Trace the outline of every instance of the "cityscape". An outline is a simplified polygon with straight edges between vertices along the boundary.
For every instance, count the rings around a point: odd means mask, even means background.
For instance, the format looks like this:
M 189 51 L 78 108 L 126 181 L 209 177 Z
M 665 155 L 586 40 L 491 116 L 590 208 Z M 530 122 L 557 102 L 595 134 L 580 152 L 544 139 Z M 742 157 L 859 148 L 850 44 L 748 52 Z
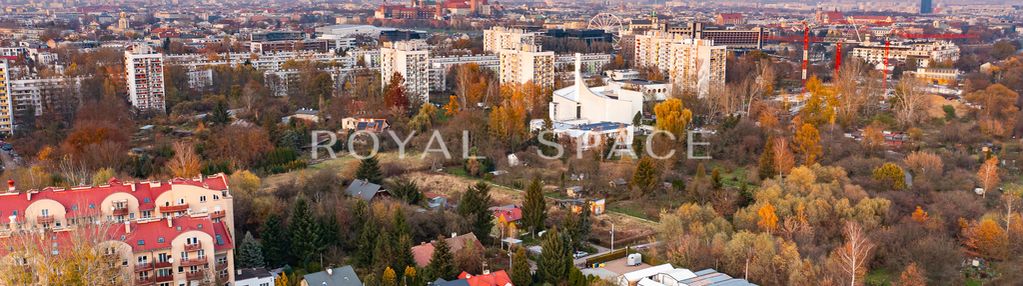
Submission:
M 559 0 L 331 0 L 269 1 L 131 0 L 0 0 L 0 180 L 8 185 L 0 194 L 0 285 L 281 286 L 670 286 L 813 285 L 817 286 L 1023 285 L 1023 38 L 1023 2 L 1006 0 L 823 1 Z

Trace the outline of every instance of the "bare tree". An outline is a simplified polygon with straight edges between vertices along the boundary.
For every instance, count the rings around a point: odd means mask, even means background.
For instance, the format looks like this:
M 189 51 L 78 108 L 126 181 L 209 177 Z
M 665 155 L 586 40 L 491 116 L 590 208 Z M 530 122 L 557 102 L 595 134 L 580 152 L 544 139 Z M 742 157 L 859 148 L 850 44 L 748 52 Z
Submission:
M 11 285 L 130 285 L 132 276 L 128 269 L 122 266 L 122 261 L 129 259 L 130 246 L 114 239 L 110 230 L 113 224 L 107 223 L 91 224 L 91 223 L 60 231 L 44 230 L 16 230 L 0 244 L 10 254 L 0 261 L 0 284 Z
M 876 97 L 875 92 L 873 88 L 874 82 L 865 76 L 865 71 L 862 65 L 854 63 L 842 66 L 840 71 L 833 84 L 837 94 L 836 98 L 837 102 L 836 111 L 839 119 L 843 122 L 848 123 L 854 120 L 866 104 Z
M 907 126 L 917 123 L 923 118 L 930 105 L 929 95 L 924 91 L 922 82 L 912 77 L 903 77 L 900 81 L 896 89 L 892 104 L 894 110 L 897 118 L 900 123 Z
M 847 222 L 844 228 L 846 240 L 844 244 L 835 251 L 841 268 L 845 273 L 849 275 L 850 286 L 857 286 L 857 278 L 865 274 L 866 270 L 866 266 L 874 246 L 858 224 L 854 222 Z
M 192 145 L 184 142 L 175 142 L 173 145 L 174 155 L 167 163 L 167 167 L 170 171 L 172 175 L 176 177 L 189 178 L 199 175 L 201 164 L 198 155 L 196 154 Z

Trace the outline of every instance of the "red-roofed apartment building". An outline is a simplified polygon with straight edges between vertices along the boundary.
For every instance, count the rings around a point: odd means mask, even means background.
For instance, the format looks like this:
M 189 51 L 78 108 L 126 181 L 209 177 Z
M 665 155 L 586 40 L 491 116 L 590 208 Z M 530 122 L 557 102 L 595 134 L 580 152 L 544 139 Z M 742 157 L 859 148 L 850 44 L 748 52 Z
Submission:
M 105 257 L 126 266 L 124 270 L 135 285 L 157 285 L 161 286 L 207 284 L 222 282 L 231 285 L 234 281 L 233 199 L 229 192 L 227 178 L 222 174 L 204 178 L 188 179 L 176 179 L 165 182 L 152 181 L 124 182 L 112 178 L 107 184 L 99 186 L 18 191 L 13 181 L 9 182 L 9 191 L 0 195 L 0 217 L 7 217 L 6 223 L 0 223 L 0 245 L 30 233 L 49 233 L 46 239 L 52 241 L 56 251 L 60 250 L 62 242 L 68 242 L 77 229 L 86 229 L 101 222 L 111 223 L 105 241 L 99 244 Z M 0 249 L 0 257 L 7 257 L 11 248 Z
M 507 273 L 503 270 L 490 273 L 485 273 L 481 275 L 471 275 L 463 271 L 458 277 L 460 279 L 464 279 L 471 286 L 504 286 L 513 285 Z

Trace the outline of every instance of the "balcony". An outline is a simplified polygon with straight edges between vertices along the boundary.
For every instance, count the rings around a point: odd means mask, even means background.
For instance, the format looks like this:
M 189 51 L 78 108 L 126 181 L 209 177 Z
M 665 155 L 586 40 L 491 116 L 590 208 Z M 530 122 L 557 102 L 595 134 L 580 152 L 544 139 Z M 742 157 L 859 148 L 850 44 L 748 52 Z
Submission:
M 153 269 L 153 264 L 151 263 L 145 262 L 143 263 L 137 263 L 135 266 L 135 271 L 138 272 L 147 271 Z
M 38 224 L 50 224 L 54 222 L 55 220 L 55 218 L 51 215 L 44 215 L 36 218 Z
M 154 267 L 157 268 L 169 268 L 173 266 L 171 262 L 165 261 L 161 262 L 159 261 L 154 263 Z
M 180 266 L 192 266 L 203 265 L 207 263 L 208 261 L 204 258 L 195 258 L 193 259 L 184 259 L 180 261 Z
M 181 212 L 185 211 L 189 209 L 189 205 L 187 204 L 179 204 L 181 205 L 164 206 L 160 206 L 158 210 L 162 213 L 172 213 Z
M 153 278 L 147 278 L 139 278 L 135 280 L 135 285 L 143 286 L 148 285 L 154 285 L 155 282 Z
M 189 252 L 201 250 L 202 248 L 202 244 L 198 242 L 193 244 L 188 244 L 184 245 L 184 247 L 185 251 Z
M 114 208 L 112 212 L 112 215 L 115 216 L 123 216 L 128 214 L 129 212 L 128 208 L 126 207 L 122 207 L 118 208 Z
M 226 215 L 226 211 L 220 210 L 222 211 L 215 211 L 211 212 L 210 217 L 213 219 L 224 218 Z
M 169 282 L 174 280 L 173 275 L 166 275 L 164 276 L 154 276 L 154 277 L 150 279 L 155 283 Z
M 189 272 L 186 273 L 186 276 L 187 280 L 201 280 L 205 279 L 206 275 L 206 271 L 200 270 L 199 271 Z
M 226 269 L 228 265 L 227 261 L 222 261 L 224 262 L 217 262 L 216 261 L 215 266 L 217 270 L 221 270 Z

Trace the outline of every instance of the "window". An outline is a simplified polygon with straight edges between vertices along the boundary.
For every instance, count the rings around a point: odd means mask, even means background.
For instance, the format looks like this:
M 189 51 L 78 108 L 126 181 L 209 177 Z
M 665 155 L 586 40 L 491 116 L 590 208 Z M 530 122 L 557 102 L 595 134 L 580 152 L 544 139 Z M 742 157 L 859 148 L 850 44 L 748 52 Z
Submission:
M 143 201 L 145 203 L 149 203 L 151 202 L 150 198 L 146 197 L 148 198 L 144 198 Z
M 186 244 L 194 244 L 198 243 L 198 241 L 197 237 L 188 237 L 190 238 L 186 238 Z
M 158 237 L 158 243 L 163 243 L 165 242 L 165 238 L 163 237 Z
M 202 203 L 205 203 L 207 200 L 206 196 L 200 196 L 199 200 L 201 204 Z
M 223 245 L 224 243 L 224 241 L 221 235 L 220 234 L 216 234 L 216 244 L 219 245 Z
M 78 210 L 78 206 L 79 205 L 75 204 L 71 206 L 71 210 L 73 211 L 77 211 Z
M 89 209 L 95 209 L 95 205 L 94 203 L 90 203 L 89 205 Z
M 137 243 L 139 246 L 143 246 L 145 245 L 145 241 L 143 240 L 138 240 Z
M 42 216 L 49 216 L 49 212 L 48 209 L 43 209 L 41 210 Z

